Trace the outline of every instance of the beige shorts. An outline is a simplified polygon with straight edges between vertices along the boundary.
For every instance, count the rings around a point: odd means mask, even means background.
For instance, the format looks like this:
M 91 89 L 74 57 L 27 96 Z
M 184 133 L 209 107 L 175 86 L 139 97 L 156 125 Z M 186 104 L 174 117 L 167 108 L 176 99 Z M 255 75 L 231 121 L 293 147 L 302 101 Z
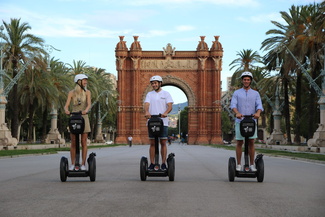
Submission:
M 85 124 L 84 133 L 88 133 L 91 132 L 89 119 L 88 114 L 86 115 L 82 115 L 83 119 L 84 117 Z

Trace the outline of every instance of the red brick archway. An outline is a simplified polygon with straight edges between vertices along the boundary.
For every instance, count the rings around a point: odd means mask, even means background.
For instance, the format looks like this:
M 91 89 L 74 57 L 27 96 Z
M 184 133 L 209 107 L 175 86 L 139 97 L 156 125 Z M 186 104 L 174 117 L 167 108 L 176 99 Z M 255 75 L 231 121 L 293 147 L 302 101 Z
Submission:
M 134 144 L 148 144 L 146 121 L 144 117 L 143 102 L 147 92 L 151 90 L 149 80 L 152 75 L 161 75 L 163 79 L 163 85 L 170 85 L 178 87 L 184 92 L 188 99 L 189 114 L 188 115 L 188 144 L 219 144 L 222 142 L 221 133 L 221 77 L 223 49 L 221 44 L 218 40 L 219 36 L 216 35 L 210 50 L 204 40 L 206 36 L 201 36 L 201 41 L 198 43 L 196 51 L 177 51 L 169 44 L 160 51 L 142 51 L 138 36 L 134 36 L 134 41 L 131 45 L 130 49 L 127 48 L 126 41 L 123 41 L 124 36 L 120 36 L 120 41 L 116 46 L 116 66 L 118 73 L 118 89 L 119 97 L 117 129 L 117 137 L 115 143 L 120 144 L 127 143 L 127 136 L 132 135 Z

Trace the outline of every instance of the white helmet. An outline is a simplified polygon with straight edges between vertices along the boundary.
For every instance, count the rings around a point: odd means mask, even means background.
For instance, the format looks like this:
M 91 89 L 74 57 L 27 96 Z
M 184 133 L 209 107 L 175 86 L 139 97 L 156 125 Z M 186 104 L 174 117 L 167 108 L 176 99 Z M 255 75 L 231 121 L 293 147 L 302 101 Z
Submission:
M 77 74 L 74 79 L 75 84 L 76 83 L 80 80 L 85 79 L 89 79 L 87 78 L 89 77 L 84 74 Z
M 150 78 L 150 82 L 155 81 L 163 82 L 161 81 L 163 81 L 161 76 L 157 75 L 154 76 Z
M 241 78 L 245 77 L 246 76 L 252 77 L 250 78 L 253 79 L 253 76 L 251 72 L 246 71 L 241 74 Z

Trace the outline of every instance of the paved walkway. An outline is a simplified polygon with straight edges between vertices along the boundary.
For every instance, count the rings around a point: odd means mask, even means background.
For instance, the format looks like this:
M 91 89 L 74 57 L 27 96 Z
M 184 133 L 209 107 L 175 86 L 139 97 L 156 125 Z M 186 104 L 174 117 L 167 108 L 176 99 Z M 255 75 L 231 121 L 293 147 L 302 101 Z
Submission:
M 28 156 L 0 159 L 0 216 L 30 217 L 47 216 L 78 216 L 110 216 L 114 217 L 123 216 L 157 216 L 161 217 L 168 216 L 186 217 L 237 216 L 303 216 L 323 216 L 325 209 L 325 189 L 323 185 L 325 177 L 325 165 L 277 157 L 264 156 L 265 168 L 265 178 L 263 183 L 258 183 L 256 179 L 236 178 L 234 182 L 229 182 L 227 171 L 228 158 L 235 155 L 234 151 L 220 149 L 204 146 L 191 146 L 174 144 L 169 147 L 168 153 L 175 152 L 176 173 L 174 182 L 170 182 L 167 177 L 150 177 L 144 182 L 140 181 L 139 166 L 141 156 L 148 154 L 149 145 L 127 147 L 123 146 L 89 150 L 97 152 L 97 178 L 95 182 L 90 182 L 89 177 L 81 178 L 68 178 L 67 182 L 61 183 L 59 176 L 59 163 L 62 155 L 69 156 L 68 152 L 51 155 Z

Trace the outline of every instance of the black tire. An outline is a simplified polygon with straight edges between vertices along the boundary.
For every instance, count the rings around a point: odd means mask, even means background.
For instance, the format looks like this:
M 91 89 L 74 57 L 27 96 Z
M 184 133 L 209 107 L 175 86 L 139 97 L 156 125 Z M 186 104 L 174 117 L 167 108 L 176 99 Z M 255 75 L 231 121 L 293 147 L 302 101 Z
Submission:
M 233 182 L 235 178 L 236 168 L 236 161 L 234 157 L 230 157 L 228 163 L 228 178 L 230 182 Z
M 172 157 L 167 161 L 168 167 L 168 171 L 169 181 L 174 181 L 175 177 L 175 159 L 176 158 Z
M 89 159 L 88 163 L 89 165 L 88 164 L 89 168 L 89 173 L 90 181 L 94 182 L 96 179 L 96 158 L 94 156 L 90 156 Z
M 147 175 L 148 161 L 146 157 L 142 157 L 140 161 L 140 175 L 141 181 L 146 181 Z
M 257 181 L 259 182 L 263 182 L 264 178 L 264 162 L 263 158 L 259 158 L 261 159 L 258 159 L 256 163 L 257 173 Z
M 60 161 L 60 176 L 61 182 L 65 182 L 67 179 L 68 166 L 68 162 L 67 158 L 63 157 L 62 157 Z

